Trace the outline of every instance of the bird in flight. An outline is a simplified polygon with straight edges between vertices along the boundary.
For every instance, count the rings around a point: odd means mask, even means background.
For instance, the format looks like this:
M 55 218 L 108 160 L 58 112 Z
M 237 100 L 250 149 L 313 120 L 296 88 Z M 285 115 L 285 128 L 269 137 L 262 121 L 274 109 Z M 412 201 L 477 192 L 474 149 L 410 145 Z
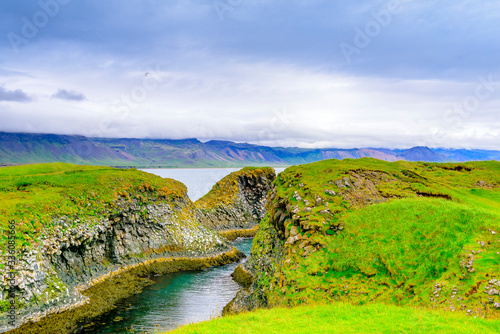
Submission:
M 149 75 L 149 72 L 148 72 L 144 75 L 147 76 Z

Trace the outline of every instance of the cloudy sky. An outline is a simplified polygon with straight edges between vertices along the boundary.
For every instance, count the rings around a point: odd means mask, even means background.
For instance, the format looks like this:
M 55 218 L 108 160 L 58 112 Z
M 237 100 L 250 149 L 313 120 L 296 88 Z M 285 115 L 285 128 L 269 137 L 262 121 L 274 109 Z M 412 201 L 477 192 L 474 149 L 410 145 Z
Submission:
M 377 147 L 404 148 L 415 146 L 500 149 L 500 2 L 496 0 L 388 1 L 282 0 L 1 0 L 0 5 L 0 131 L 73 134 L 95 137 L 186 138 L 233 140 L 276 146 L 326 147 Z

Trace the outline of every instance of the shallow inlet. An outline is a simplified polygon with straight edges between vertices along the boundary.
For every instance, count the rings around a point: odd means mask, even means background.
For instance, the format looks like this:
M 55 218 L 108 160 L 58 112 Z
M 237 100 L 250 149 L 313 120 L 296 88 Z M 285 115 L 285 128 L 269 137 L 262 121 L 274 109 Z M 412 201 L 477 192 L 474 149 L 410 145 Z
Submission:
M 151 278 L 157 283 L 148 287 L 140 294 L 122 300 L 114 310 L 93 320 L 92 324 L 77 333 L 92 333 L 96 334 L 115 333 L 149 333 L 158 330 L 165 330 L 172 329 L 187 323 L 207 320 L 221 314 L 222 308 L 234 297 L 241 287 L 234 281 L 230 275 L 239 263 L 234 263 L 225 266 L 215 267 L 200 271 L 180 272 Z M 238 239 L 234 243 L 237 248 L 248 256 L 253 239 Z

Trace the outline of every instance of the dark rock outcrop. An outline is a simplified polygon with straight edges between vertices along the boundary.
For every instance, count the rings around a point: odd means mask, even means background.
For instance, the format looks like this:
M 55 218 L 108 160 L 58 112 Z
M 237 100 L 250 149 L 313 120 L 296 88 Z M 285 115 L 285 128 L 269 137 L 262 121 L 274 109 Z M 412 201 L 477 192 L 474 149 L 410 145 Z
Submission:
M 256 233 L 256 228 L 261 220 L 265 215 L 266 196 L 276 176 L 272 168 L 245 168 L 227 176 L 217 183 L 208 194 L 198 200 L 195 204 L 200 210 L 202 214 L 201 222 L 206 226 L 223 234 L 223 235 L 230 236 L 232 240 L 238 233 L 242 236 L 250 236 Z M 246 230 L 251 235 L 244 235 Z

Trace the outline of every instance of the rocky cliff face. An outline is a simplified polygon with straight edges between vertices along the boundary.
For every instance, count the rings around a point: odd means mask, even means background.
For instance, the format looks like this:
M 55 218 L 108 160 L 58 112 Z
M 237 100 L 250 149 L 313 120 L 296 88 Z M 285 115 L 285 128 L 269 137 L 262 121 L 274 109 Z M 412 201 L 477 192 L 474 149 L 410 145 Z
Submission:
M 198 255 L 227 248 L 228 244 L 223 241 L 220 236 L 199 224 L 196 215 L 196 210 L 190 201 L 185 198 L 180 198 L 173 202 L 167 203 L 161 201 L 153 202 L 145 206 L 140 206 L 135 200 L 131 202 L 121 200 L 117 203 L 118 211 L 87 230 L 83 229 L 72 231 L 68 237 L 56 230 L 44 243 L 45 250 L 51 257 L 51 261 L 63 280 L 70 282 L 79 282 L 86 281 L 116 265 L 121 266 L 141 261 L 147 258 L 185 253 L 189 251 L 196 251 Z
M 281 227 L 285 221 L 290 222 L 292 218 L 284 214 L 284 210 L 280 210 L 281 202 L 276 197 L 276 187 L 274 184 L 268 195 L 266 208 L 267 212 L 266 217 L 259 223 L 259 230 L 253 241 L 251 255 L 244 264 L 240 265 L 237 270 L 233 273 L 233 277 L 242 287 L 235 298 L 223 309 L 223 315 L 236 314 L 244 311 L 248 311 L 269 306 L 268 297 L 269 289 L 277 288 L 276 285 L 262 287 L 261 283 L 265 280 L 269 281 L 269 277 L 275 281 L 275 275 L 279 277 L 281 267 L 287 255 L 284 236 Z
M 225 233 L 232 231 L 247 230 L 254 229 L 265 215 L 266 196 L 276 176 L 272 168 L 251 168 L 247 167 L 237 172 L 232 173 L 217 183 L 210 192 L 195 203 L 196 207 L 199 208 L 203 216 L 202 223 L 206 226 L 217 231 Z
M 356 171 L 346 172 L 343 176 L 327 179 L 320 189 L 314 189 L 313 183 L 319 179 L 313 178 L 309 184 L 302 174 L 287 171 L 282 173 L 280 179 L 271 185 L 267 200 L 266 209 L 267 214 L 260 224 L 258 232 L 253 242 L 253 250 L 251 255 L 241 267 L 239 272 L 245 272 L 247 277 L 244 281 L 253 281 L 251 285 L 240 282 L 244 287 L 232 302 L 225 307 L 224 314 L 232 314 L 264 307 L 277 306 L 282 302 L 276 297 L 285 283 L 283 268 L 290 264 L 294 256 L 307 257 L 324 247 L 324 241 L 317 237 L 327 233 L 340 234 L 344 227 L 341 223 L 336 223 L 332 218 L 345 210 L 345 207 L 358 208 L 386 201 L 393 196 L 388 193 L 383 195 L 375 185 L 380 185 L 380 191 L 387 183 L 393 183 L 392 187 L 401 181 L 383 172 L 365 172 L 361 173 Z M 235 275 L 236 280 L 243 275 Z M 341 204 L 342 208 L 336 207 L 336 204 Z M 332 173 L 327 170 L 325 174 Z
M 253 169 L 239 172 L 217 186 L 217 191 L 207 198 L 213 206 L 195 206 L 187 197 L 185 188 L 179 182 L 180 188 L 170 197 L 149 187 L 129 189 L 127 194 L 117 197 L 109 206 L 107 213 L 100 217 L 61 216 L 53 215 L 52 228 L 44 230 L 36 247 L 23 247 L 19 252 L 15 285 L 17 317 L 16 325 L 45 318 L 49 314 L 57 314 L 80 307 L 88 308 L 89 299 L 87 291 L 91 291 L 93 287 L 132 270 L 138 272 L 137 277 L 174 271 L 178 268 L 199 268 L 236 261 L 243 256 L 218 233 L 214 230 L 253 228 L 264 215 L 264 201 L 269 186 L 275 176 L 273 169 Z M 9 286 L 8 273 L 3 273 L 1 287 L 2 300 L 7 302 Z M 0 331 L 10 330 L 8 311 L 0 315 Z M 175 263 L 176 259 L 180 259 L 179 265 L 165 265 L 166 262 Z M 28 333 L 31 328 L 20 331 Z
M 159 200 L 150 202 L 146 205 L 140 205 L 136 200 L 128 201 L 122 198 L 116 202 L 116 210 L 106 218 L 95 222 L 79 221 L 76 228 L 64 229 L 64 226 L 72 225 L 76 218 L 62 217 L 55 219 L 55 230 L 46 233 L 40 249 L 23 250 L 21 257 L 16 289 L 19 306 L 18 320 L 34 316 L 38 318 L 48 313 L 63 310 L 84 303 L 88 299 L 80 292 L 93 285 L 93 281 L 126 266 L 143 263 L 148 260 L 159 258 L 188 256 L 197 257 L 227 251 L 232 248 L 221 236 L 199 224 L 196 215 L 196 209 L 186 196 L 169 202 Z M 2 286 L 6 297 L 7 282 L 4 278 Z

